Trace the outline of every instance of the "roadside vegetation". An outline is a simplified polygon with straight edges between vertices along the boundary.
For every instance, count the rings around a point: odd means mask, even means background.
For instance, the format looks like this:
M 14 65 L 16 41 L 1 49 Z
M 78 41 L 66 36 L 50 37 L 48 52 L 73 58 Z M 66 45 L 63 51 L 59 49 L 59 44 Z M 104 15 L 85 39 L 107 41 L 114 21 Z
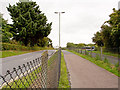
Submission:
M 8 51 L 0 51 L 0 58 L 5 58 L 6 57 L 18 55 L 28 53 L 31 51 L 14 51 L 16 50 L 12 51 L 14 50 L 10 50 Z
M 0 15 L 0 47 L 0 51 L 3 52 L 0 57 L 6 57 L 10 56 L 17 55 L 24 53 L 46 49 L 53 49 L 52 42 L 52 41 L 48 36 L 51 32 L 51 30 L 52 22 L 49 23 L 48 24 L 46 15 L 40 10 L 39 5 L 36 4 L 38 3 L 28 0 L 25 1 L 27 2 L 23 2 L 20 0 L 20 1 L 13 5 L 9 4 L 9 6 L 5 8 L 8 10 L 9 14 L 10 15 L 13 22 L 12 24 L 9 24 L 7 20 L 3 18 L 3 14 L 1 12 Z M 7 51 L 8 50 L 10 51 Z
M 64 56 L 62 52 L 61 55 L 61 73 L 60 77 L 59 86 L 58 88 L 69 88 L 67 90 L 70 88 L 69 80 L 68 79 L 68 73 L 66 65 L 64 58 Z
M 104 60 L 101 60 L 99 56 L 97 56 L 94 58 L 88 55 L 84 55 L 71 50 L 66 50 L 69 51 L 85 59 L 90 61 L 95 64 L 101 67 L 114 74 L 115 74 L 115 75 L 120 77 L 119 69 L 120 71 L 119 63 L 118 63 L 114 65 L 108 62 L 109 61 L 105 58 Z

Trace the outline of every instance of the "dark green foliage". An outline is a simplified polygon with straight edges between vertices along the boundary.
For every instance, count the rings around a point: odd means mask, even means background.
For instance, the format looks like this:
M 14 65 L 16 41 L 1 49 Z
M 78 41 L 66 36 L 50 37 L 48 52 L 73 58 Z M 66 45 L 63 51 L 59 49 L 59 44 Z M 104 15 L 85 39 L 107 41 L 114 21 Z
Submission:
M 44 39 L 40 39 L 38 44 L 37 45 L 41 47 L 46 47 L 44 46 L 53 47 L 52 44 L 52 40 L 50 38 L 46 37 L 42 38 Z
M 110 19 L 109 20 L 104 22 L 104 23 L 101 27 L 101 31 L 96 33 L 93 38 L 93 42 L 94 42 L 99 46 L 100 46 L 99 43 L 100 42 L 101 43 L 102 42 L 105 46 L 107 48 L 116 48 L 120 47 L 120 10 L 117 10 L 113 9 L 113 13 L 109 15 Z
M 1 49 L 0 50 L 19 50 L 23 51 L 32 50 L 41 50 L 43 48 L 36 46 L 32 47 L 28 47 L 20 45 L 13 44 L 7 43 L 3 43 L 1 44 L 0 45 L 3 47 L 0 47 Z
M 76 44 L 68 42 L 67 44 L 67 48 L 75 48 L 75 47 L 79 48 L 87 46 L 94 46 L 94 44 L 88 44 L 82 43 Z
M 39 10 L 39 6 L 35 3 L 37 2 L 27 1 L 29 2 L 21 2 L 23 1 L 16 3 L 16 5 L 11 6 L 10 3 L 8 8 L 7 6 L 7 8 L 10 13 L 11 18 L 13 21 L 13 23 L 11 31 L 13 34 L 14 39 L 18 41 L 22 41 L 26 47 L 27 45 L 32 46 L 33 46 L 37 44 L 38 42 L 39 44 L 39 40 L 45 38 L 43 37 L 47 37 L 50 33 L 51 31 L 51 27 L 52 23 L 47 23 L 47 17 Z
M 94 42 L 99 46 L 104 46 L 102 36 L 100 32 L 98 32 L 95 34 L 94 35 L 93 39 L 92 37 L 93 41 Z
M 0 14 L 0 42 L 9 42 L 11 37 L 13 36 L 11 32 L 9 32 L 11 27 L 11 26 L 7 24 L 7 20 L 4 20 L 3 16 L 2 18 L 2 14 Z
M 30 50 L 32 48 L 28 47 L 27 47 L 19 45 L 7 43 L 3 43 L 1 44 L 2 46 L 2 50 Z
M 73 43 L 68 42 L 67 44 L 67 48 L 75 47 L 77 46 Z

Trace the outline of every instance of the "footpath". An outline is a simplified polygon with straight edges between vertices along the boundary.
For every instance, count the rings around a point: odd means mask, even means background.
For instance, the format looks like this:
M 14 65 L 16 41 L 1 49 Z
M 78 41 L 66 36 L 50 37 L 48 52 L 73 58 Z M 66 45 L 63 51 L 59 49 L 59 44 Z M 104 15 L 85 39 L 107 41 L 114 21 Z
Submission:
M 67 51 L 63 50 L 65 60 L 68 70 L 68 71 L 70 75 L 71 88 L 118 88 L 118 77 L 104 69 L 85 59 L 84 59 L 79 56 Z

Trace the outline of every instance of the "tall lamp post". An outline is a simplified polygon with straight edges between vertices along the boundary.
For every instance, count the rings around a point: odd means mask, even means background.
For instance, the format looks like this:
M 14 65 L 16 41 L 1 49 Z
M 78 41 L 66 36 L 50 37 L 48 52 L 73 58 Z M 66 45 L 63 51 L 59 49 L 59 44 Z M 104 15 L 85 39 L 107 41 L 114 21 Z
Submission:
M 60 14 L 66 13 L 64 12 L 54 12 L 55 14 L 59 14 L 59 49 L 60 47 Z

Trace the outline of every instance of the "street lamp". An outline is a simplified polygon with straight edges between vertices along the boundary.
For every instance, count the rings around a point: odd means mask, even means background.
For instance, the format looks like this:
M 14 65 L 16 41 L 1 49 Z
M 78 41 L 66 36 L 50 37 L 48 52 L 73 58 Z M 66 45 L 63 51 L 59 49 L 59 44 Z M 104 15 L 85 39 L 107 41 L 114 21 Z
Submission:
M 66 13 L 64 12 L 54 12 L 55 14 L 59 14 L 59 49 L 60 47 L 60 14 Z

